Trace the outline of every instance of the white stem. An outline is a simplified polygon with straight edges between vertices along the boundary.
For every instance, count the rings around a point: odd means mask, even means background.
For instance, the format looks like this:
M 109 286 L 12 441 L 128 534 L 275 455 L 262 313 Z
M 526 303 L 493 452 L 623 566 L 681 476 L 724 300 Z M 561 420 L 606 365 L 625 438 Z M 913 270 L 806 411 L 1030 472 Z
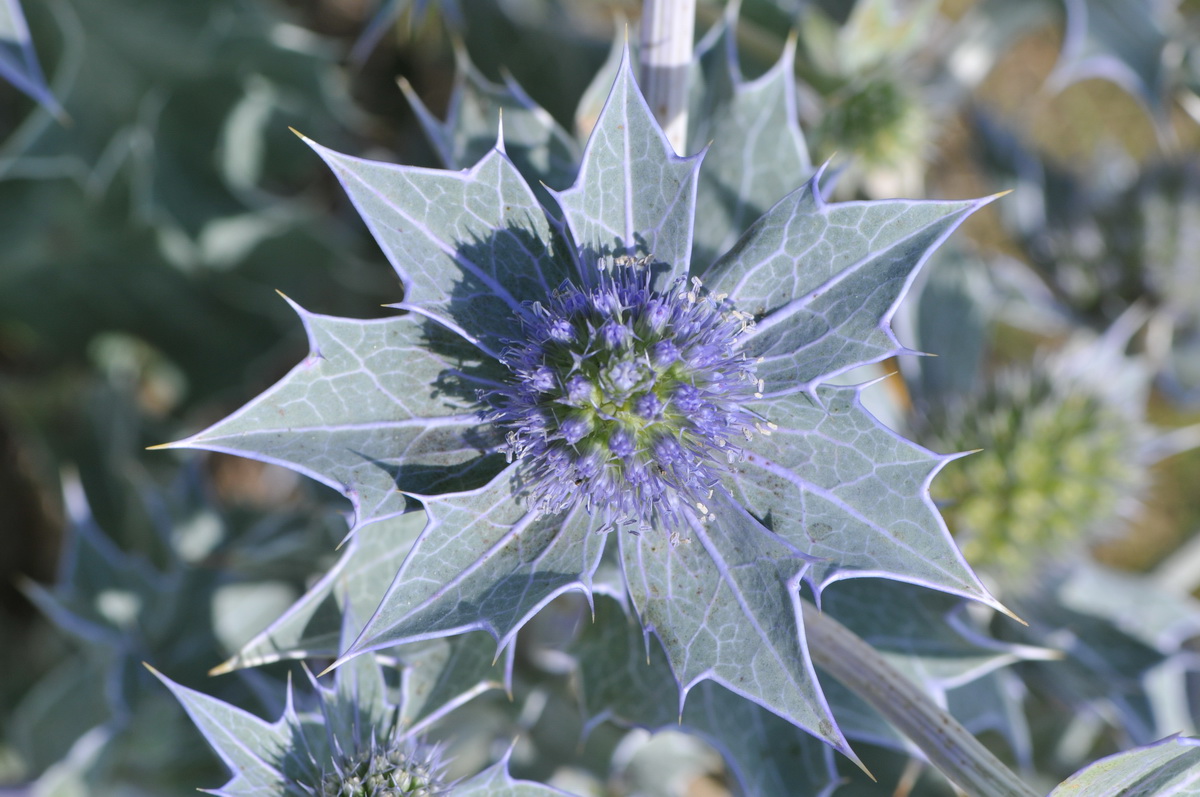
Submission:
M 641 87 L 646 99 L 677 154 L 684 154 L 688 122 L 688 77 L 692 59 L 695 17 L 695 0 L 644 0 L 641 27 Z
M 928 695 L 886 661 L 873 647 L 828 615 L 821 612 L 807 601 L 802 601 L 805 632 L 813 661 L 866 701 L 894 726 L 908 737 L 951 782 L 972 797 L 1040 797 L 949 714 L 931 701 Z

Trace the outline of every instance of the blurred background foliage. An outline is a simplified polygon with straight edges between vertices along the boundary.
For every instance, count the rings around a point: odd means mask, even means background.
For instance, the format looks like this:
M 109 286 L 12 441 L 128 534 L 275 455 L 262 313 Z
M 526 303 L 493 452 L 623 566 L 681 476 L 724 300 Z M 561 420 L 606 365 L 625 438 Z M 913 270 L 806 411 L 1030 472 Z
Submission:
M 641 4 L 584 0 L 42 0 L 23 4 L 30 38 L 8 37 L 0 59 L 0 254 L 0 786 L 35 794 L 183 794 L 219 783 L 223 774 L 166 692 L 138 666 L 148 660 L 176 680 L 267 716 L 276 716 L 283 663 L 213 679 L 205 677 L 301 594 L 335 557 L 346 506 L 293 474 L 243 459 L 143 451 L 223 416 L 279 377 L 304 354 L 303 332 L 278 290 L 314 312 L 377 317 L 401 289 L 331 176 L 288 127 L 338 150 L 415 165 L 466 168 L 494 142 L 499 108 L 517 166 L 554 188 L 567 184 L 599 103 L 614 44 Z M 879 415 L 937 450 L 987 449 L 948 468 L 935 493 L 975 565 L 1032 624 L 1010 641 L 1060 651 L 1058 659 L 1006 668 L 943 695 L 954 711 L 1046 787 L 1095 757 L 1175 731 L 1196 732 L 1200 614 L 1200 459 L 1190 427 L 1200 419 L 1200 2 L 1177 0 L 743 0 L 735 32 L 742 74 L 752 80 L 775 64 L 794 34 L 797 109 L 813 162 L 833 158 L 835 198 L 968 197 L 1014 189 L 968 222 L 956 249 L 937 258 L 902 315 L 908 343 L 942 356 L 888 366 L 903 373 L 874 390 Z M 647 718 L 595 718 L 567 663 L 587 648 L 579 607 L 566 600 L 533 623 L 518 647 L 512 699 L 490 691 L 453 715 L 444 733 L 465 735 L 458 754 L 486 762 L 497 739 L 519 737 L 513 772 L 591 794 L 724 795 L 732 779 L 702 733 L 627 731 Z M 862 753 L 880 780 L 877 785 L 840 762 L 844 795 L 948 794 L 897 740 L 873 737 Z M 698 31 L 720 22 L 724 4 L 700 2 Z

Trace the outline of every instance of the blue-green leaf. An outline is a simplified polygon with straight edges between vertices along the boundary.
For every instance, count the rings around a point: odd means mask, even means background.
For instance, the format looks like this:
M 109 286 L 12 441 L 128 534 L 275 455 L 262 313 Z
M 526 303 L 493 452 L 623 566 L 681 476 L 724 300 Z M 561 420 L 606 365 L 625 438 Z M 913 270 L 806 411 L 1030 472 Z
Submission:
M 916 272 L 928 256 L 965 218 L 991 199 L 955 202 L 896 200 L 826 204 L 819 193 L 820 172 L 809 183 L 783 199 L 750 227 L 746 234 L 701 277 L 710 290 L 728 294 L 736 306 L 754 316 L 758 323 L 743 345 L 747 351 L 763 358 L 757 373 L 766 381 L 766 394 L 809 390 L 834 375 L 908 351 L 895 338 L 889 323 Z
M 454 335 L 415 314 L 367 322 L 318 315 L 296 308 L 309 336 L 310 355 L 276 385 L 221 422 L 169 447 L 196 448 L 238 454 L 292 468 L 345 494 L 356 508 L 356 526 L 402 514 L 410 508 L 401 490 L 429 492 L 460 488 L 463 481 L 478 483 L 495 472 L 497 458 L 487 456 L 497 443 L 481 426 L 473 391 L 479 380 L 492 376 L 500 366 Z
M 269 723 L 235 706 L 178 684 L 152 669 L 155 675 L 170 689 L 217 754 L 233 773 L 231 780 L 215 793 L 220 795 L 283 794 L 287 775 L 284 764 L 292 752 L 305 749 L 299 738 L 299 721 L 290 702 L 283 716 L 274 723 Z
M 468 172 L 452 172 L 401 166 L 343 155 L 308 141 L 334 171 L 403 282 L 406 293 L 402 307 L 427 315 L 458 331 L 493 355 L 500 353 L 506 340 L 519 333 L 518 317 L 522 302 L 542 299 L 572 273 L 567 259 L 555 253 L 555 237 L 540 204 L 512 162 L 498 149 L 493 149 Z
M 796 549 L 765 529 L 722 490 L 714 494 L 707 506 L 711 521 L 693 520 L 686 539 L 668 541 L 659 534 L 620 537 L 628 587 L 642 624 L 660 639 L 680 686 L 680 699 L 701 680 L 712 680 L 754 701 L 854 757 L 834 722 L 817 681 L 804 641 L 798 605 L 798 587 L 809 563 Z
M 702 737 L 720 751 L 743 794 L 767 797 L 788 797 L 792 795 L 826 795 L 834 789 L 837 779 L 830 748 L 820 743 L 780 717 L 714 683 L 702 682 L 693 689 L 681 711 L 677 700 L 677 684 L 660 645 L 646 644 L 642 632 L 615 600 L 597 600 L 593 622 L 585 626 L 579 638 L 571 644 L 570 651 L 578 660 L 583 703 L 591 723 L 606 719 L 656 730 L 679 729 Z
M 971 627 L 962 612 L 963 601 L 956 597 L 888 579 L 855 579 L 839 584 L 825 594 L 822 609 L 875 648 L 891 665 L 915 682 L 939 697 L 946 689 L 969 682 L 997 669 L 1031 657 L 1046 658 L 1053 652 L 993 640 Z
M 977 683 L 1018 660 L 1055 658 L 1055 651 L 994 641 L 971 627 L 963 609 L 963 601 L 953 596 L 886 579 L 849 579 L 825 593 L 821 609 L 875 648 L 890 665 L 921 687 L 935 704 L 946 704 L 955 691 Z M 823 678 L 833 713 L 848 738 L 906 751 L 911 744 L 868 704 L 835 680 Z M 954 716 L 975 733 L 981 708 L 961 701 Z
M 574 177 L 580 157 L 580 146 L 544 109 L 536 104 L 511 77 L 506 76 L 504 85 L 494 84 L 479 72 L 461 47 L 457 52 L 458 66 L 455 85 L 444 122 L 436 119 L 406 82 L 401 81 L 401 87 L 444 166 L 449 169 L 466 168 L 484 158 L 501 137 L 504 151 L 529 183 L 536 186 L 540 181 L 552 188 L 566 187 Z
M 1171 737 L 1149 745 L 1101 759 L 1072 776 L 1052 791 L 1049 797 L 1160 797 L 1166 795 L 1177 797 L 1195 797 L 1200 794 L 1200 739 L 1181 737 Z
M 818 594 L 831 582 L 847 577 L 876 576 L 910 582 L 981 601 L 1000 608 L 965 562 L 928 494 L 929 481 L 952 457 L 935 454 L 883 427 L 862 407 L 859 387 L 820 387 L 814 394 L 796 393 L 758 402 L 754 409 L 779 427 L 769 434 L 756 435 L 746 443 L 747 455 L 729 469 L 731 488 L 741 503 L 781 538 L 815 560 L 804 578 Z
M 422 513 L 412 512 L 377 522 L 359 530 L 344 545 L 341 556 L 331 569 L 282 615 L 248 642 L 231 658 L 213 672 L 220 673 L 246 667 L 258 666 L 286 659 L 335 658 L 341 651 L 340 643 L 343 632 L 342 614 L 365 619 L 374 611 L 426 521 Z
M 557 195 L 573 238 L 585 259 L 600 255 L 651 254 L 669 268 L 657 277 L 657 286 L 666 286 L 674 277 L 686 275 L 689 269 L 700 157 L 680 158 L 671 150 L 636 84 L 626 50 L 607 101 L 588 142 L 576 184 Z
M 729 250 L 752 222 L 812 174 L 806 142 L 798 124 L 794 73 L 795 45 L 790 39 L 777 65 L 755 81 L 743 82 L 738 65 L 732 21 L 727 21 L 707 37 L 703 49 L 697 55 L 688 141 L 693 149 L 708 145 L 699 177 L 692 270 L 703 271 L 721 254 Z
M 1066 15 L 1064 37 L 1059 62 L 1050 78 L 1050 84 L 1058 89 L 1089 78 L 1103 78 L 1116 83 L 1145 105 L 1156 116 L 1163 118 L 1167 112 L 1166 91 L 1167 73 L 1165 49 L 1169 41 L 1163 27 L 1165 15 L 1133 0 L 1064 0 Z
M 590 580 L 599 563 L 607 536 L 597 532 L 600 522 L 580 506 L 563 513 L 545 513 L 522 505 L 514 496 L 517 467 L 513 465 L 477 491 L 421 497 L 429 519 L 376 612 L 347 655 L 421 639 L 480 629 L 492 634 L 503 649 L 526 620 L 558 594 L 575 589 L 590 593 Z

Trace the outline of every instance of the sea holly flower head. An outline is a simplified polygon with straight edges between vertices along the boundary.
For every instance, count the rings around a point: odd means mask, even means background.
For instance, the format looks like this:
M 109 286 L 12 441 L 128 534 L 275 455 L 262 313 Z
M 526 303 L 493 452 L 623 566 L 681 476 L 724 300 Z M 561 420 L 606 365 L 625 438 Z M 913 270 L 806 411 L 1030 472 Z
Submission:
M 434 797 L 451 793 L 444 774 L 445 766 L 436 747 L 420 746 L 410 737 L 404 737 L 398 742 L 391 740 L 382 744 L 373 738 L 366 748 L 350 754 L 341 751 L 331 760 L 332 770 L 326 772 L 317 789 L 313 790 L 305 786 L 304 791 L 317 797 Z
M 364 628 L 338 661 L 410 641 L 485 629 L 505 648 L 537 610 L 567 590 L 627 595 L 645 631 L 659 638 L 678 685 L 679 705 L 700 681 L 712 680 L 851 755 L 820 688 L 804 637 L 800 596 L 847 578 L 875 576 L 918 584 L 999 607 L 964 562 L 928 495 L 929 481 L 952 457 L 935 454 L 886 429 L 862 407 L 861 388 L 829 385 L 831 378 L 905 352 L 890 328 L 891 318 L 920 265 L 963 219 L 989 200 L 825 203 L 820 169 L 812 173 L 796 123 L 790 47 L 777 67 L 752 84 L 741 81 L 733 60 L 709 63 L 709 73 L 729 72 L 706 85 L 720 137 L 704 154 L 681 158 L 667 143 L 623 58 L 570 188 L 545 191 L 548 209 L 504 151 L 504 140 L 465 172 L 422 169 L 353 158 L 308 142 L 337 175 L 405 285 L 404 315 L 370 321 L 330 318 L 296 308 L 309 334 L 311 355 L 273 388 L 227 419 L 177 445 L 245 454 L 298 469 L 343 492 L 355 505 L 355 530 L 423 507 L 426 524 L 415 540 L 398 540 L 388 559 L 403 562 Z M 795 172 L 784 197 L 779 166 Z
M 312 690 L 300 707 L 289 681 L 285 711 L 275 723 L 268 723 L 236 707 L 176 683 L 155 671 L 160 680 L 174 693 L 210 744 L 233 771 L 233 779 L 216 793 L 225 795 L 266 794 L 317 797 L 432 797 L 449 793 L 453 783 L 444 775 L 448 762 L 443 759 L 440 747 L 424 742 L 412 729 L 404 727 L 402 701 L 393 701 L 382 668 L 372 655 L 338 671 L 331 686 L 323 685 L 310 676 Z
M 207 741 L 231 771 L 231 781 L 211 793 L 228 797 L 431 797 L 450 794 L 501 797 L 561 797 L 562 793 L 544 785 L 514 780 L 507 772 L 508 755 L 475 776 L 454 780 L 446 775 L 449 763 L 438 744 L 426 743 L 422 733 L 461 702 L 458 698 L 434 705 L 414 724 L 409 704 L 431 697 L 428 693 L 415 696 L 402 685 L 398 688 L 388 683 L 384 667 L 374 655 L 364 656 L 335 672 L 332 684 L 322 684 L 310 675 L 312 691 L 298 696 L 289 681 L 284 714 L 271 724 L 237 707 L 177 683 L 150 669 L 174 694 Z M 435 675 L 453 680 L 458 676 L 448 667 Z M 434 689 L 434 696 L 450 694 Z
M 1004 367 L 986 375 L 974 391 L 950 398 L 937 412 L 928 412 L 924 422 L 929 436 L 947 449 L 979 450 L 948 469 L 933 490 L 970 561 L 1000 580 L 1007 591 L 1025 590 L 1035 585 L 1042 568 L 1031 567 L 1029 562 L 1060 563 L 1119 529 L 1137 511 L 1150 480 L 1150 469 L 1158 460 L 1182 449 L 1146 421 L 1145 410 L 1153 374 L 1147 361 L 1124 353 L 1140 319 L 1129 312 L 1100 336 L 1078 331 L 1059 349 L 1040 353 L 1030 365 Z M 1177 437 L 1183 447 L 1191 447 L 1195 436 L 1190 431 Z
M 739 339 L 751 326 L 751 317 L 704 290 L 698 278 L 690 284 L 680 277 L 660 291 L 652 288 L 653 258 L 600 258 L 589 289 L 565 282 L 552 292 L 546 304 L 532 302 L 520 320 L 524 337 L 511 342 L 501 355 L 511 374 L 509 383 L 482 395 L 494 408 L 489 418 L 507 431 L 506 455 L 524 464 L 522 477 L 541 512 L 560 512 L 578 505 L 614 524 L 624 524 L 634 530 L 681 527 L 681 508 L 707 516 L 706 501 L 718 486 L 720 465 L 733 461 L 740 450 L 737 443 L 760 423 L 746 405 L 759 394 L 754 359 L 738 348 Z

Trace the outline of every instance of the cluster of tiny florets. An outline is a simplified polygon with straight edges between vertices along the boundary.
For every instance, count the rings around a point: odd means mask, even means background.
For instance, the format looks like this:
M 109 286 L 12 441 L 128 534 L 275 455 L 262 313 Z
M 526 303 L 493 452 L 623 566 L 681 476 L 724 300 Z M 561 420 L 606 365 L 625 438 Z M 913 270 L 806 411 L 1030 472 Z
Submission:
M 732 459 L 741 451 L 736 442 L 763 426 L 746 406 L 762 389 L 755 375 L 756 361 L 740 351 L 737 343 L 752 321 L 722 298 L 705 292 L 697 280 L 678 280 L 660 292 L 651 288 L 651 260 L 622 258 L 602 261 L 590 288 L 563 283 L 542 303 L 529 304 L 521 320 L 524 338 L 509 343 L 501 358 L 512 374 L 509 384 L 484 396 L 494 408 L 491 419 L 507 430 L 508 458 L 522 461 L 536 507 L 544 511 L 560 511 L 582 503 L 589 512 L 603 512 L 608 521 L 638 529 L 651 526 L 656 519 L 675 526 L 683 506 L 703 517 L 708 511 L 704 503 L 718 482 L 718 462 Z
M 1138 452 L 1145 434 L 1141 421 L 1079 382 L 1058 385 L 1048 375 L 1001 371 L 981 393 L 957 403 L 930 425 L 936 444 L 949 450 L 983 449 L 948 468 L 934 483 L 933 496 L 943 503 L 945 516 L 969 561 L 1014 586 L 1030 571 L 1031 556 L 1038 561 L 1052 561 L 1112 529 L 1121 519 L 1121 511 L 1140 494 L 1148 474 Z
M 419 749 L 414 743 L 402 743 L 386 748 L 375 744 L 355 754 L 338 758 L 332 771 L 325 775 L 316 794 L 320 797 L 435 797 L 449 793 L 449 786 L 445 784 L 443 777 L 444 766 L 441 762 L 436 748 Z

